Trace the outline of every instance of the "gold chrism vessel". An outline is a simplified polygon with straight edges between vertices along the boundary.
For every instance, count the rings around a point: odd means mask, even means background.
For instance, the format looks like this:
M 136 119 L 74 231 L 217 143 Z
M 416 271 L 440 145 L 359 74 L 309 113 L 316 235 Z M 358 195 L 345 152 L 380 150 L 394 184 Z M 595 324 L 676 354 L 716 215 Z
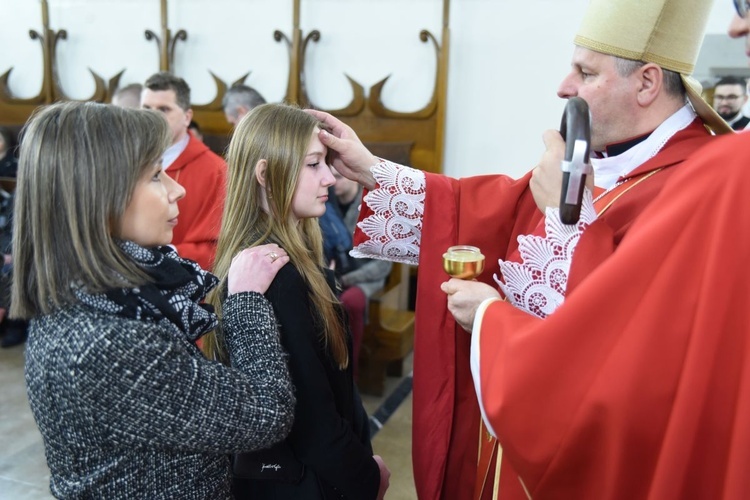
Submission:
M 484 257 L 479 248 L 473 246 L 463 245 L 449 247 L 443 255 L 443 268 L 446 273 L 454 278 L 468 280 L 472 280 L 481 274 L 484 269 Z

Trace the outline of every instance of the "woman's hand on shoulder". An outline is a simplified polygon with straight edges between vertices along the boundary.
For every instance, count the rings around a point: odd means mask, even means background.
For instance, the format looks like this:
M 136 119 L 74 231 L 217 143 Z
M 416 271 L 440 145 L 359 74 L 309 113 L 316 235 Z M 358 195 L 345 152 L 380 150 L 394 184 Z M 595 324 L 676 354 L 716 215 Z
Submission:
M 275 244 L 267 244 L 260 246 L 244 249 L 233 258 L 228 274 L 228 291 L 229 295 L 242 292 L 256 292 L 264 294 L 274 279 L 279 270 L 289 261 L 289 257 L 285 251 Z

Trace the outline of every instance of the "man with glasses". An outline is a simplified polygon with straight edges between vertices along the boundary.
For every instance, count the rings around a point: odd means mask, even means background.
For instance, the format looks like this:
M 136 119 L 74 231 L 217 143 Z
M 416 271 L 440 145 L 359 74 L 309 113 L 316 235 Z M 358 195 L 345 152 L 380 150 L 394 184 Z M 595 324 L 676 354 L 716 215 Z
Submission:
M 724 76 L 716 84 L 714 88 L 713 103 L 713 107 L 726 122 L 736 131 L 744 130 L 750 122 L 750 117 L 745 116 L 742 111 L 748 99 L 746 92 L 746 83 L 745 79 L 735 76 Z

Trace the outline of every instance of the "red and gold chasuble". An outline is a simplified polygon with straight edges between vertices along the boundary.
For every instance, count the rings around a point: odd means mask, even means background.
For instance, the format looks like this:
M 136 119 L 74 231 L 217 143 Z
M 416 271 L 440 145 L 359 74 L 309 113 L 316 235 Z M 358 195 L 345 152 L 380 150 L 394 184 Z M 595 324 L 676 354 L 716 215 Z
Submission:
M 493 437 L 480 419 L 480 433 L 478 443 L 479 449 L 478 453 L 477 472 L 474 490 L 476 499 L 499 499 L 499 482 L 501 475 L 499 458 L 502 461 L 502 449 L 497 440 Z M 656 174 L 662 171 L 664 167 L 645 170 L 636 174 L 632 174 L 623 179 L 612 188 L 604 192 L 597 190 L 601 193 L 593 202 L 598 217 L 602 217 L 611 207 L 629 191 Z M 541 237 L 544 233 L 542 220 L 534 232 Z M 611 245 L 607 243 L 606 248 L 610 254 L 613 249 Z M 523 487 L 523 482 L 519 479 Z M 526 491 L 527 496 L 531 496 Z
M 750 232 L 742 230 L 750 219 L 749 139 L 740 134 L 722 139 L 697 152 L 679 169 L 664 169 L 627 191 L 602 215 L 600 227 L 576 248 L 573 268 L 579 260 L 580 245 L 587 243 L 586 252 L 603 260 L 579 266 L 578 271 L 591 270 L 579 279 L 554 314 L 542 320 L 499 301 L 491 303 L 478 319 L 479 377 L 484 412 L 503 445 L 503 458 L 512 463 L 533 498 L 592 498 L 621 499 L 746 498 L 750 489 L 750 478 L 746 473 L 750 452 L 750 398 L 750 273 L 746 270 L 750 246 Z M 603 257 L 618 231 L 605 226 L 619 204 L 669 173 L 669 179 L 632 223 L 613 254 Z M 597 246 L 595 239 L 610 240 Z
M 477 471 L 480 415 L 470 369 L 470 335 L 457 325 L 447 309 L 447 301 L 439 286 L 447 279 L 442 269 L 442 253 L 450 246 L 460 244 L 478 246 L 486 257 L 486 270 L 477 280 L 496 286 L 491 276 L 498 271 L 498 259 L 512 260 L 518 249 L 517 236 L 534 233 L 544 216 L 537 208 L 529 188 L 530 173 L 518 180 L 499 175 L 469 177 L 461 180 L 425 173 L 427 182 L 420 249 L 415 328 L 412 449 L 415 485 L 420 499 L 469 500 L 476 498 Z M 635 218 L 654 198 L 670 176 L 673 167 L 712 138 L 697 119 L 685 129 L 675 134 L 658 154 L 630 174 L 635 175 L 661 168 L 665 169 L 624 194 L 605 214 L 584 232 L 572 263 L 568 286 L 570 291 L 572 277 L 578 283 L 619 244 Z M 502 460 L 499 494 L 503 500 L 526 499 L 527 495 L 509 461 Z M 607 243 L 586 242 L 585 234 L 596 225 L 595 232 L 607 235 Z M 578 265 L 578 254 L 583 243 L 595 260 Z M 367 238 L 358 228 L 354 240 L 356 246 Z M 363 203 L 359 221 L 373 214 Z M 487 480 L 493 485 L 495 465 L 492 461 Z M 492 493 L 492 488 L 485 488 L 485 493 Z

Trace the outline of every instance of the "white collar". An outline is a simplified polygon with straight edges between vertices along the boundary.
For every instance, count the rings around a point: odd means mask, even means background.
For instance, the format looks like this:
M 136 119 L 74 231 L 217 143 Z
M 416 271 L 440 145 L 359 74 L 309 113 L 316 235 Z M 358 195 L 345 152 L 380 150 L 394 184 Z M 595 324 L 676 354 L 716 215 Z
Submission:
M 739 111 L 735 117 L 730 120 L 726 120 L 729 125 L 732 126 L 737 122 L 742 119 L 744 118 L 744 113 L 743 115 L 742 111 Z
M 180 140 L 167 148 L 163 155 L 162 164 L 162 168 L 165 170 L 173 163 L 186 148 L 188 144 L 190 137 L 189 133 L 186 133 L 184 137 Z
M 613 187 L 619 178 L 631 172 L 657 154 L 674 134 L 685 128 L 693 122 L 697 115 L 690 105 L 687 104 L 668 118 L 660 125 L 644 140 L 619 155 L 605 158 L 592 158 L 591 162 L 595 173 L 595 186 L 607 189 Z

